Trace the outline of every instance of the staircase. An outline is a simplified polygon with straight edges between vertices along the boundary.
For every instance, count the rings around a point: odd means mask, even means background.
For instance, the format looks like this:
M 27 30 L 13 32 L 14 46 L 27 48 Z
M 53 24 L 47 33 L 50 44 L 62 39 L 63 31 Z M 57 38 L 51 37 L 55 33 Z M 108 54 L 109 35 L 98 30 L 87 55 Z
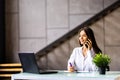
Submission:
M 79 29 L 83 27 L 92 25 L 93 24 L 97 21 L 101 19 L 102 18 L 103 18 L 108 14 L 109 14 L 113 11 L 120 7 L 120 0 L 117 1 L 111 5 L 100 12 L 86 21 L 79 25 L 75 28 L 64 35 L 58 39 L 47 46 L 42 49 L 36 53 L 36 56 L 41 57 L 47 54 L 55 48 L 62 44 L 63 43 L 67 40 L 68 40 L 72 37 L 77 34 Z
M 0 80 L 3 79 L 7 79 L 11 78 L 11 75 L 16 73 L 20 73 L 22 71 L 21 64 L 19 63 L 3 63 L 5 64 L 0 64 Z

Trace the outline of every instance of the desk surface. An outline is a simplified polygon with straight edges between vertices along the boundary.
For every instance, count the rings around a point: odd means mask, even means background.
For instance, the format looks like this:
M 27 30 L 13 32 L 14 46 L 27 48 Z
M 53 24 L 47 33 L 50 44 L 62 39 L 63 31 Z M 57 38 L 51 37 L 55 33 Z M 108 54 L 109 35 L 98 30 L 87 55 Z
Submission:
M 37 79 L 46 80 L 84 80 L 82 79 L 87 80 L 120 80 L 120 79 L 118 79 L 120 76 L 120 71 L 110 71 L 106 72 L 106 75 L 101 75 L 97 72 L 81 72 L 77 73 L 75 72 L 71 73 L 66 71 L 58 71 L 58 73 L 52 74 L 39 74 L 25 73 L 13 74 L 11 79 L 13 80 L 18 79 L 35 79 L 39 80 Z

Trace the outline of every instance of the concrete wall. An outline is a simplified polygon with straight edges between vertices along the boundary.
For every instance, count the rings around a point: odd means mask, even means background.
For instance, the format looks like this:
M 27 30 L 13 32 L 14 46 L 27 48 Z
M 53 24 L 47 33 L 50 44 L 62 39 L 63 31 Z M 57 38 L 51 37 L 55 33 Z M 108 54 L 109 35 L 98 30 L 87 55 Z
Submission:
M 6 0 L 6 52 L 7 62 L 19 62 L 18 53 L 21 52 L 33 52 L 35 53 L 49 44 L 58 38 L 74 28 L 86 20 L 102 10 L 117 0 Z M 120 70 L 119 60 L 118 56 L 119 57 L 120 39 L 118 35 L 120 32 L 119 33 L 120 28 L 119 27 L 120 23 L 119 22 L 120 18 L 119 15 L 120 11 L 118 8 L 118 10 L 109 15 L 105 18 L 97 22 L 93 25 L 90 27 L 94 30 L 98 45 L 99 45 L 103 52 L 104 52 L 112 57 L 111 70 Z M 78 43 L 78 39 L 77 35 L 76 35 L 54 50 L 44 57 L 38 60 L 38 64 L 43 64 L 41 65 L 45 67 L 43 68 L 54 69 L 66 69 L 67 61 L 74 47 L 79 46 Z

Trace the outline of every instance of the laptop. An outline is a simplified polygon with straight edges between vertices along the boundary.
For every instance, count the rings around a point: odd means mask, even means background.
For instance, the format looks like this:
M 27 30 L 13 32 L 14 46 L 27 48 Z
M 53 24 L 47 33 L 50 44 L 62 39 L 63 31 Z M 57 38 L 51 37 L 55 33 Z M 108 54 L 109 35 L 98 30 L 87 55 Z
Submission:
M 19 53 L 19 55 L 18 53 L 19 57 L 23 70 L 23 72 L 31 73 L 42 74 L 46 74 L 57 73 L 57 71 L 53 71 L 49 70 L 51 71 L 47 70 L 40 70 L 37 64 L 37 62 L 35 58 L 35 54 L 33 53 Z

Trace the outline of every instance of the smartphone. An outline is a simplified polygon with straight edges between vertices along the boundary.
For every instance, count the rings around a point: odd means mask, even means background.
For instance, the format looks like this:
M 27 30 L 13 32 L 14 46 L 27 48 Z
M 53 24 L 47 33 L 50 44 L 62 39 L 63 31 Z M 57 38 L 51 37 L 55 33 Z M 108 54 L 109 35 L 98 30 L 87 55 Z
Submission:
M 88 47 L 87 43 L 86 42 L 85 45 L 87 49 Z
M 88 48 L 88 41 L 87 43 L 88 39 L 87 39 L 86 43 L 85 44 L 86 48 Z

